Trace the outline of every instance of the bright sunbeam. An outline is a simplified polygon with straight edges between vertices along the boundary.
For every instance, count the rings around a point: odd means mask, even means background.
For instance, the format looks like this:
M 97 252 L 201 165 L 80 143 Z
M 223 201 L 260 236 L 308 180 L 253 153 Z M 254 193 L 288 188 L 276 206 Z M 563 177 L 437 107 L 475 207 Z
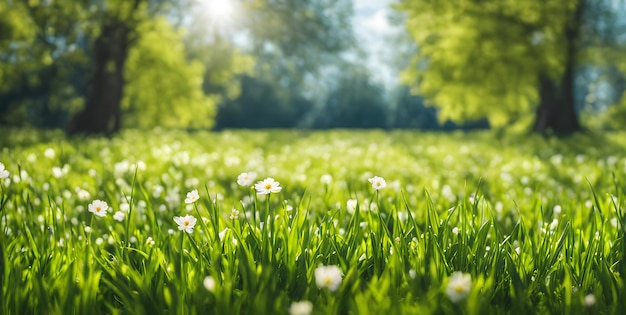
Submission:
M 236 0 L 199 0 L 200 4 L 200 8 L 204 17 L 209 25 L 222 29 L 232 26 L 237 15 L 238 8 L 238 4 Z

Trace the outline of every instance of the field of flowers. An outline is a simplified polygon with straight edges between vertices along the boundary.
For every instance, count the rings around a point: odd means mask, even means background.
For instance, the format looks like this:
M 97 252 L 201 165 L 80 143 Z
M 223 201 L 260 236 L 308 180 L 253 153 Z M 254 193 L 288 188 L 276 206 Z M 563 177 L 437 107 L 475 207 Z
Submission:
M 411 132 L 355 131 L 304 132 L 294 131 L 229 131 L 220 133 L 153 130 L 149 132 L 127 131 L 113 138 L 66 139 L 58 132 L 0 130 L 0 211 L 2 226 L 0 237 L 1 314 L 470 314 L 517 313 L 626 314 L 625 218 L 622 196 L 626 193 L 626 134 L 582 135 L 563 140 L 489 133 L 460 134 L 426 134 Z

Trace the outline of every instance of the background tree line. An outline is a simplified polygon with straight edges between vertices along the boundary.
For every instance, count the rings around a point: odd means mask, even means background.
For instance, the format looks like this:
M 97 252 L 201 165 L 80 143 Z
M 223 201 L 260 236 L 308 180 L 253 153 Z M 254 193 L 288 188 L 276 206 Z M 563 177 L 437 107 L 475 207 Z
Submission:
M 123 127 L 144 128 L 156 126 L 197 129 L 202 128 L 413 128 L 429 130 L 496 127 L 522 125 L 540 132 L 569 133 L 581 129 L 581 124 L 620 128 L 626 119 L 625 83 L 626 61 L 625 6 L 623 1 L 599 0 L 553 0 L 503 1 L 496 0 L 398 1 L 393 5 L 395 22 L 406 27 L 388 43 L 398 47 L 396 55 L 390 56 L 390 67 L 403 70 L 401 84 L 390 87 L 374 79 L 366 65 L 352 26 L 353 4 L 350 0 L 289 1 L 285 0 L 237 0 L 237 21 L 212 21 L 210 1 L 181 0 L 1 0 L 0 5 L 0 121 L 2 125 L 66 129 L 70 134 L 115 132 Z

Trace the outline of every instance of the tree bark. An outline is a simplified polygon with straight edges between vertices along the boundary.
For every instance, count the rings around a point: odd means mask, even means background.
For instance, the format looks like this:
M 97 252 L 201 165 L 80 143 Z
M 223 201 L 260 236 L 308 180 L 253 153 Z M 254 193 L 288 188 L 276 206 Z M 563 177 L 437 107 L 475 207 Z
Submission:
M 84 110 L 75 115 L 67 126 L 67 131 L 69 135 L 80 134 L 105 134 L 109 135 L 118 131 L 121 126 L 121 104 L 124 86 L 124 66 L 127 58 L 129 46 L 129 27 L 122 21 L 113 20 L 104 25 L 100 34 L 93 44 L 93 68 L 89 82 L 87 94 L 85 100 L 85 106 Z
M 575 109 L 573 81 L 573 73 L 568 73 L 567 69 L 559 85 L 553 79 L 545 75 L 540 78 L 540 103 L 537 109 L 533 131 L 541 133 L 552 133 L 560 135 L 564 135 L 571 134 L 581 129 L 577 114 Z
M 576 111 L 574 94 L 575 92 L 575 77 L 576 61 L 578 49 L 581 24 L 582 24 L 583 1 L 579 1 L 578 5 L 574 12 L 572 17 L 565 27 L 564 31 L 565 39 L 565 48 L 564 61 L 565 69 L 558 83 L 547 74 L 542 74 L 539 81 L 540 85 L 539 93 L 540 95 L 540 102 L 536 114 L 535 123 L 533 129 L 535 132 L 546 133 L 550 132 L 561 135 L 565 135 L 573 133 L 581 129 Z

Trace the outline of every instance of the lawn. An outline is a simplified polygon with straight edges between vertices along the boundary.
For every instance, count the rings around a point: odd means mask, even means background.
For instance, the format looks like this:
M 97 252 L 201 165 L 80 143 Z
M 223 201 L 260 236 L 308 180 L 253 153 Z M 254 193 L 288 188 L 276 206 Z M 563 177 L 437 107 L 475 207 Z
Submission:
M 0 205 L 3 231 L 0 235 L 1 314 L 417 314 L 564 313 L 625 314 L 626 252 L 623 196 L 626 191 L 626 134 L 578 135 L 564 140 L 530 135 L 503 135 L 492 132 L 435 134 L 411 132 L 357 131 L 226 131 L 221 133 L 170 131 L 126 131 L 112 138 L 65 139 L 61 133 L 3 129 L 0 141 Z

